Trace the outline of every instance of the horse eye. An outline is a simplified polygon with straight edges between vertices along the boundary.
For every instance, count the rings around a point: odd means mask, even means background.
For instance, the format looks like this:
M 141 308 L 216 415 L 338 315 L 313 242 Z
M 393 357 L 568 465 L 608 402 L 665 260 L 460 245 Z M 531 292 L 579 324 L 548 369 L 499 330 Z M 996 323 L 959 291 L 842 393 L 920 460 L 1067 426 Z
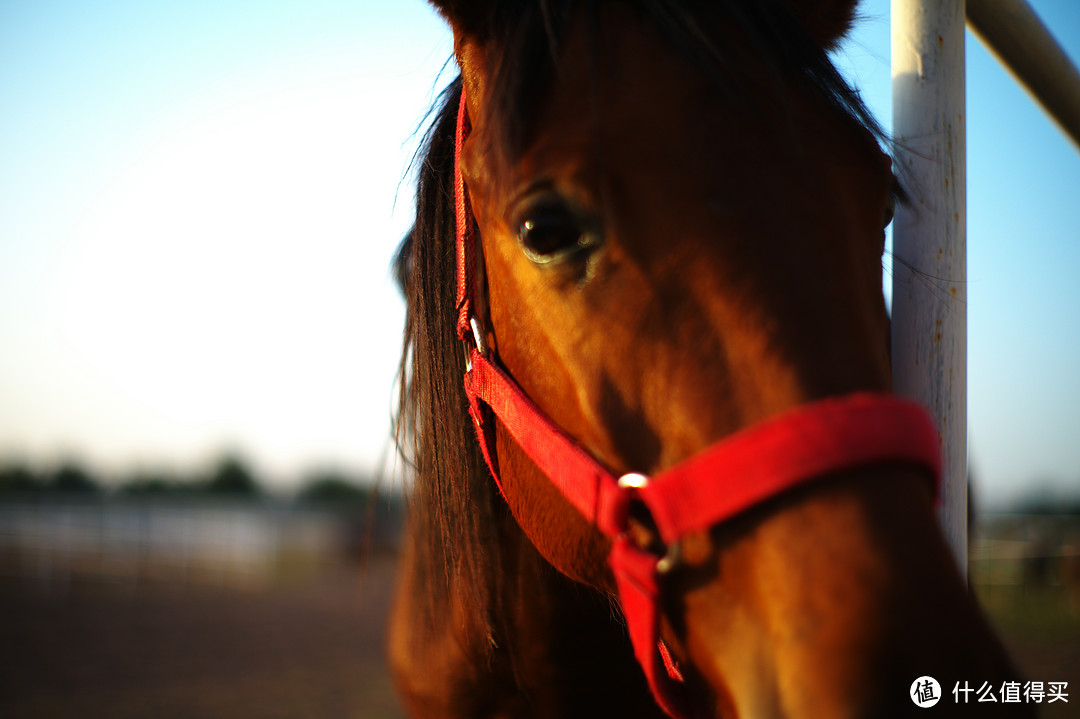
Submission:
M 567 259 L 596 245 L 600 236 L 578 217 L 568 210 L 556 208 L 546 208 L 529 213 L 521 222 L 518 232 L 518 240 L 526 256 L 534 263 L 543 265 Z

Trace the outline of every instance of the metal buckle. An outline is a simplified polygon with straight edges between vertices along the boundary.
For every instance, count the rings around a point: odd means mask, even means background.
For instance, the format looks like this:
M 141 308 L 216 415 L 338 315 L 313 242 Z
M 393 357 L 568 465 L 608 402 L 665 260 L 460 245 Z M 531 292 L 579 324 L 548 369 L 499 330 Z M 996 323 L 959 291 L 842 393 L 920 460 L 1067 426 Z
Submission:
M 679 541 L 666 545 L 666 553 L 658 558 L 656 566 L 657 573 L 661 575 L 667 574 L 681 562 L 681 551 Z M 629 490 L 643 488 L 649 484 L 650 480 L 648 476 L 638 473 L 627 473 L 618 478 L 618 486 L 622 489 Z M 650 548 L 635 542 L 642 551 L 649 553 L 653 553 Z
M 470 317 L 469 323 L 472 330 L 474 342 L 477 350 L 482 356 L 487 356 L 487 348 L 484 336 L 484 333 L 480 325 L 478 318 L 475 315 Z
M 617 482 L 619 487 L 623 489 L 639 489 L 645 487 L 649 482 L 649 478 L 645 475 L 638 473 L 629 473 L 619 477 Z
M 466 365 L 466 370 L 471 372 L 472 368 L 471 351 L 474 346 L 480 355 L 486 357 L 488 350 L 484 337 L 483 329 L 478 318 L 473 314 L 469 319 L 469 324 L 472 331 L 472 344 L 465 340 L 464 345 Z

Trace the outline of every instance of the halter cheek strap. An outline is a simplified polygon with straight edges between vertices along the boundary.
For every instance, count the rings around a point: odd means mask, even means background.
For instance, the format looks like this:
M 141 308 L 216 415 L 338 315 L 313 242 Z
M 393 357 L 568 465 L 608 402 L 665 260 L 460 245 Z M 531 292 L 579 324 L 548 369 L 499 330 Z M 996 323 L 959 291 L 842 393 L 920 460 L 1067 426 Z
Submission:
M 463 79 L 460 103 L 456 120 L 454 193 L 456 228 L 456 250 L 457 284 L 456 303 L 458 312 L 457 333 L 460 340 L 467 342 L 471 339 L 476 347 L 482 349 L 484 340 L 475 319 L 474 308 L 475 304 L 477 263 L 476 242 L 477 229 L 461 170 L 463 145 L 472 129 L 466 106 L 466 98 Z
M 662 541 L 671 548 L 687 533 L 703 531 L 787 490 L 837 472 L 884 463 L 903 463 L 923 467 L 933 476 L 935 493 L 940 472 L 940 451 L 936 430 L 923 408 L 890 395 L 861 393 L 806 404 L 740 431 L 651 478 L 636 474 L 617 477 L 550 419 L 490 357 L 474 315 L 477 231 L 460 168 L 460 152 L 470 129 L 463 88 L 457 123 L 455 185 L 457 232 L 459 337 L 468 344 L 469 368 L 463 382 L 480 447 L 491 472 L 502 492 L 487 408 L 578 511 L 613 542 L 609 558 L 633 647 L 657 703 L 674 719 L 688 719 L 697 715 L 682 692 L 682 676 L 659 636 L 661 579 L 667 560 L 632 541 L 628 533 L 630 504 L 640 501 L 651 514 Z

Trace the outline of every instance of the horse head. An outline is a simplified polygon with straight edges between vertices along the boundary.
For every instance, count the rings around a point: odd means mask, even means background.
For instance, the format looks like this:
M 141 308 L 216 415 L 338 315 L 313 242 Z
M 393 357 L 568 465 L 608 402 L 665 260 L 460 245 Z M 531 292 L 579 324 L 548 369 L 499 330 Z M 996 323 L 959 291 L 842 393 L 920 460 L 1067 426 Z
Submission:
M 889 319 L 881 290 L 884 235 L 894 201 L 904 201 L 879 129 L 826 56 L 849 25 L 855 4 L 848 0 L 565 2 L 461 2 L 435 3 L 451 25 L 461 77 L 443 115 L 469 124 L 458 136 L 457 169 L 478 242 L 468 270 L 475 273 L 474 341 L 558 429 L 612 475 L 659 476 L 724 440 L 815 403 L 859 395 L 890 393 Z M 847 717 L 908 715 L 910 682 L 923 674 L 951 681 L 1013 679 L 1011 666 L 959 575 L 934 516 L 934 480 L 922 465 L 889 458 L 831 469 L 668 542 L 648 507 L 629 500 L 624 531 L 637 546 L 679 554 L 658 579 L 657 634 L 696 714 L 731 717 Z M 611 562 L 612 538 L 571 501 L 500 416 L 480 428 L 492 435 L 489 457 L 514 523 L 551 567 L 602 596 L 626 599 Z M 458 368 L 461 350 L 450 339 L 436 349 Z M 722 471 L 692 482 L 728 482 Z M 445 226 L 453 204 L 443 186 Z

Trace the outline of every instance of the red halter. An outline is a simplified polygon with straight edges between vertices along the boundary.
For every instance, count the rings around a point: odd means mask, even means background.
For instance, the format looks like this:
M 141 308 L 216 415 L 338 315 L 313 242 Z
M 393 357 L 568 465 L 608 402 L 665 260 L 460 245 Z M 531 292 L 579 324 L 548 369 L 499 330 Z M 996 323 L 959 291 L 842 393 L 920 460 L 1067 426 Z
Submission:
M 474 310 L 477 272 L 476 227 L 461 172 L 460 153 L 470 129 L 463 86 L 457 121 L 455 163 L 459 336 L 468 346 L 469 365 L 464 384 L 480 447 L 491 473 L 502 490 L 494 458 L 493 434 L 480 404 L 486 405 L 525 452 L 587 520 L 614 541 L 609 558 L 635 653 L 658 704 L 675 719 L 694 716 L 681 688 L 682 677 L 659 635 L 660 577 L 670 566 L 671 557 L 661 557 L 635 543 L 627 533 L 630 504 L 639 501 L 649 510 L 663 542 L 673 549 L 686 533 L 705 530 L 791 488 L 835 472 L 885 462 L 912 463 L 932 471 L 936 491 L 940 472 L 940 451 L 936 431 L 925 410 L 915 404 L 889 395 L 861 393 L 809 403 L 734 434 L 651 478 L 636 474 L 617 477 L 550 419 L 490 357 Z

